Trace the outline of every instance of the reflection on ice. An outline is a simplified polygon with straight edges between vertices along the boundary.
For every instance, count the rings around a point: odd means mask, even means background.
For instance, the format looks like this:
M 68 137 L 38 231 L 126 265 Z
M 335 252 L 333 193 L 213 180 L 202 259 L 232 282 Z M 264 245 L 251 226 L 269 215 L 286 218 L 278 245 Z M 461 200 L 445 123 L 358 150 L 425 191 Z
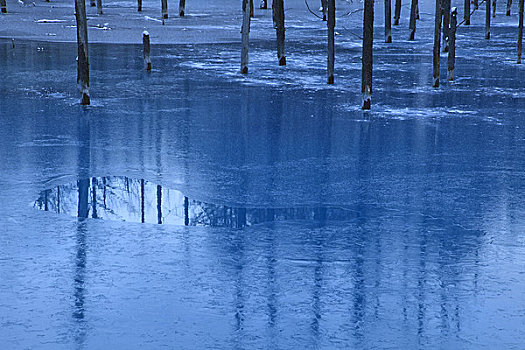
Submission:
M 206 226 L 240 228 L 266 222 L 283 221 L 305 221 L 325 223 L 327 221 L 347 221 L 359 217 L 359 212 L 346 207 L 306 206 L 287 208 L 253 208 L 213 204 L 189 199 L 179 191 L 165 188 L 142 179 L 131 179 L 127 177 L 94 177 L 79 180 L 75 183 L 57 186 L 43 191 L 35 202 L 33 207 L 46 211 L 50 211 L 78 217 L 132 222 L 194 226 Z

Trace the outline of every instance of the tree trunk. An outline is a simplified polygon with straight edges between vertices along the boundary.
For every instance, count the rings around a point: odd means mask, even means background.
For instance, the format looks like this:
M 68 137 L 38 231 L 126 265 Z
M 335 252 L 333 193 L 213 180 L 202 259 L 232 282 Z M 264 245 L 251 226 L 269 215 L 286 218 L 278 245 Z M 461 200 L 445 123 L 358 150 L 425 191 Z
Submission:
M 103 13 L 102 0 L 96 0 L 97 8 L 97 14 L 102 15 Z
M 496 0 L 492 0 L 492 17 L 495 18 L 496 16 Z
M 77 83 L 79 84 L 81 92 L 81 105 L 90 105 L 89 82 L 89 70 L 87 24 L 85 2 L 85 0 L 75 0 L 75 13 L 77 29 L 77 43 L 78 47 L 77 70 Z
M 485 39 L 490 39 L 490 24 L 491 18 L 490 20 L 491 14 L 491 2 L 490 0 L 486 0 L 486 14 L 485 23 Z
M 400 16 L 401 10 L 401 0 L 395 0 L 395 10 L 394 21 L 394 25 L 399 25 Z
M 391 11 L 391 0 L 384 0 L 385 20 L 385 43 L 390 43 L 392 42 L 391 29 L 391 16 L 392 18 Z
M 457 8 L 453 7 L 451 11 L 451 19 L 449 35 L 449 41 L 448 64 L 448 75 L 447 79 L 450 81 L 454 81 L 455 58 L 455 44 L 457 24 Z
M 433 61 L 433 87 L 439 87 L 440 55 L 441 32 L 442 16 L 441 0 L 436 0 L 435 15 L 435 27 L 434 38 Z
M 470 0 L 464 0 L 464 24 L 466 25 L 470 25 Z
M 141 12 L 142 10 L 142 0 L 138 0 L 138 12 Z
M 519 0 L 518 4 L 519 8 L 518 10 L 519 12 L 518 34 L 517 53 L 518 56 L 517 61 L 518 64 L 521 64 L 522 48 L 523 31 L 524 13 L 524 0 Z
M 273 0 L 273 9 L 275 17 L 276 30 L 277 38 L 277 53 L 279 65 L 282 66 L 286 65 L 285 48 L 284 43 L 285 45 L 285 23 L 284 4 L 284 0 Z
M 328 48 L 327 71 L 327 84 L 334 84 L 334 73 L 335 51 L 335 0 L 328 0 L 328 10 L 327 8 L 328 16 L 327 20 L 328 34 Z
M 362 93 L 363 101 L 362 110 L 369 110 L 371 107 L 372 79 L 373 55 L 373 31 L 374 9 L 374 0 L 364 0 L 363 32 L 362 61 Z
M 147 71 L 151 71 L 151 67 L 150 48 L 150 37 L 148 32 L 144 30 L 143 35 L 143 50 L 144 58 L 145 68 Z
M 443 29 L 443 52 L 448 52 L 449 30 L 450 22 L 451 0 L 442 0 L 442 5 L 443 21 L 442 25 Z
M 162 19 L 168 19 L 168 5 L 167 0 L 161 0 L 162 14 Z
M 249 43 L 250 21 L 250 0 L 243 0 L 242 6 L 243 12 L 243 20 L 241 32 L 242 34 L 242 39 L 241 62 L 241 74 L 248 74 L 248 55 Z
M 179 3 L 179 15 L 180 17 L 184 17 L 185 13 L 185 0 L 180 0 Z
M 510 16 L 511 14 L 511 10 L 512 0 L 507 0 L 506 15 L 506 16 Z
M 416 24 L 416 16 L 417 4 L 417 0 L 412 0 L 411 3 L 411 10 L 410 15 L 409 28 L 410 32 L 408 41 L 409 40 L 415 40 Z

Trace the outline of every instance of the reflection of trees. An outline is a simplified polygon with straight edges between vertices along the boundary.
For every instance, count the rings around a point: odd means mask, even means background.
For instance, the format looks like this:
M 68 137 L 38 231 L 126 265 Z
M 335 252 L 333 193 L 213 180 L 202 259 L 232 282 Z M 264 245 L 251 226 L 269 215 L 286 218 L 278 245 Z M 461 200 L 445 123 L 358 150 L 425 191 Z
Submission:
M 84 218 L 90 217 L 111 220 L 165 224 L 174 224 L 192 226 L 207 226 L 240 228 L 273 221 L 341 221 L 352 220 L 360 216 L 360 212 L 343 207 L 307 206 L 291 208 L 247 208 L 212 204 L 190 199 L 178 191 L 166 188 L 141 179 L 136 180 L 125 177 L 95 177 L 79 180 L 75 183 L 59 186 L 43 191 L 35 202 L 34 206 L 42 210 L 63 213 Z

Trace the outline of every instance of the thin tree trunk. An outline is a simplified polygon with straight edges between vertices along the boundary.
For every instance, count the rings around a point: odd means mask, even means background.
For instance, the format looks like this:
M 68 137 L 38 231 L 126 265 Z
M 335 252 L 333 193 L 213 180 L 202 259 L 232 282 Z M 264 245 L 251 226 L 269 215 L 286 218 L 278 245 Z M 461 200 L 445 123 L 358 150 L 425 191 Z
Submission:
M 490 20 L 491 14 L 491 2 L 490 0 L 486 0 L 486 14 L 485 23 L 485 39 L 490 39 L 490 24 L 491 18 Z
M 400 16 L 401 10 L 401 0 L 395 0 L 395 10 L 394 21 L 394 25 L 399 25 Z
M 189 201 L 188 197 L 185 196 L 184 199 L 184 224 L 185 226 L 189 226 L 190 222 L 189 215 Z
M 507 0 L 506 15 L 506 16 L 510 16 L 511 14 L 511 10 L 512 0 Z
M 524 12 L 524 0 L 519 0 L 518 4 L 519 8 L 518 10 L 519 12 L 518 34 L 517 53 L 518 56 L 517 61 L 518 64 L 521 64 L 522 49 L 523 33 Z
M 496 16 L 496 5 L 497 1 L 496 0 L 492 0 L 492 17 L 495 18 Z
M 254 5 L 253 0 L 250 0 L 250 17 L 253 18 L 254 18 Z
M 369 110 L 371 107 L 372 81 L 373 55 L 373 32 L 374 10 L 374 0 L 364 0 L 363 30 L 362 62 L 362 93 L 363 101 L 362 110 Z
M 284 4 L 284 0 L 274 0 L 273 3 L 275 17 L 276 23 L 277 45 L 277 54 L 280 67 L 286 65 L 285 48 L 284 43 L 285 45 L 285 23 Z
M 162 19 L 168 19 L 168 5 L 167 0 L 161 0 L 162 14 Z
M 450 22 L 451 0 L 442 0 L 443 22 L 442 26 L 443 28 L 443 50 L 444 52 L 448 52 L 449 29 L 450 23 Z
M 248 74 L 248 61 L 249 43 L 250 21 L 250 0 L 243 0 L 242 6 L 243 14 L 243 20 L 241 32 L 242 34 L 242 39 L 241 62 L 241 74 Z
M 327 84 L 334 84 L 334 73 L 335 51 L 335 0 L 328 0 L 328 10 L 327 8 L 328 16 L 327 20 L 328 34 L 328 48 L 327 71 L 328 74 L 327 79 Z
M 436 0 L 435 15 L 435 27 L 434 38 L 433 61 L 433 87 L 439 87 L 440 54 L 441 32 L 442 17 L 441 0 Z
M 466 25 L 470 25 L 470 0 L 464 0 L 464 24 Z
M 144 58 L 145 68 L 147 71 L 151 71 L 151 67 L 150 48 L 150 37 L 148 32 L 144 30 L 143 35 L 143 50 Z
M 179 3 L 179 15 L 180 17 L 184 17 L 185 13 L 185 0 L 180 0 Z
M 0 13 L 7 13 L 7 9 L 6 0 L 0 0 Z
M 144 223 L 145 223 L 145 180 L 143 179 L 140 180 L 141 188 L 141 222 Z
M 385 20 L 385 43 L 390 43 L 392 42 L 391 29 L 391 16 L 392 18 L 391 11 L 391 0 L 384 0 Z
M 321 0 L 322 14 L 322 19 L 323 21 L 327 21 L 327 14 L 328 4 L 328 0 Z
M 102 0 L 96 0 L 97 8 L 97 14 L 102 15 L 103 13 Z
M 409 28 L 410 32 L 408 41 L 409 40 L 415 40 L 416 24 L 416 17 L 417 1 L 419 0 L 412 0 L 411 3 L 411 8 L 410 17 Z
M 141 12 L 142 10 L 142 0 L 138 0 L 138 12 Z
M 159 185 L 157 185 L 157 222 L 158 224 L 162 224 L 162 187 Z
M 449 41 L 448 64 L 448 75 L 447 79 L 450 81 L 454 81 L 455 58 L 455 42 L 456 38 L 457 20 L 457 8 L 453 7 L 451 11 L 451 19 L 449 35 Z
M 85 2 L 85 0 L 75 0 L 75 13 L 77 29 L 77 43 L 78 47 L 77 70 L 77 83 L 79 84 L 81 92 L 81 105 L 90 105 L 89 82 L 89 62 L 88 47 L 87 24 Z

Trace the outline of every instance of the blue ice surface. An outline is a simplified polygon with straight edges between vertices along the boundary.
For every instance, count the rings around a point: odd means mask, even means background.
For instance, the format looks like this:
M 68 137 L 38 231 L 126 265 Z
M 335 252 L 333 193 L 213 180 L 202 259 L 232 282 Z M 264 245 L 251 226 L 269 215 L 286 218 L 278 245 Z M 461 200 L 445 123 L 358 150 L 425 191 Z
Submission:
M 335 86 L 325 86 L 324 42 L 311 41 L 288 44 L 288 67 L 277 67 L 272 41 L 252 43 L 248 77 L 238 74 L 239 45 L 152 46 L 154 71 L 145 73 L 139 45 L 90 45 L 92 107 L 80 108 L 76 80 L 76 45 L 38 42 L 0 42 L 0 349 L 161 349 L 523 349 L 525 319 L 525 70 L 515 64 L 511 29 L 496 27 L 490 42 L 483 41 L 480 27 L 464 29 L 458 40 L 455 82 L 431 88 L 431 40 L 376 44 L 372 112 L 360 111 L 360 49 L 353 37 L 338 38 Z M 187 197 L 215 208 L 229 207 L 279 211 L 288 208 L 313 208 L 326 213 L 336 207 L 351 214 L 335 219 L 329 215 L 294 216 L 247 225 L 210 225 L 192 226 L 85 219 L 34 209 L 41 194 L 66 185 L 74 193 L 77 182 L 106 177 L 141 179 Z M 443 55 L 441 76 L 447 76 Z

